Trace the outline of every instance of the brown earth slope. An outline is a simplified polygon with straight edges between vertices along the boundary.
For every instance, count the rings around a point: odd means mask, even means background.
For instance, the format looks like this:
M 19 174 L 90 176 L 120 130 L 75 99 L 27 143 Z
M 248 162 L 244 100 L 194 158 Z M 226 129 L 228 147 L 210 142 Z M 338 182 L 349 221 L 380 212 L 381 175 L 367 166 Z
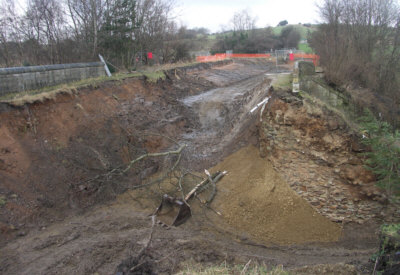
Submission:
M 335 126 L 336 116 L 281 90 L 274 93 L 263 114 L 260 125 L 258 113 L 249 114 L 249 110 L 267 96 L 272 81 L 266 73 L 275 71 L 275 66 L 261 60 L 241 60 L 215 67 L 169 70 L 167 80 L 152 84 L 142 79 L 127 79 L 118 83 L 109 82 L 71 94 L 61 94 L 53 100 L 17 107 L 1 104 L 0 119 L 0 214 L 2 247 L 0 251 L 0 272 L 12 274 L 110 274 L 138 266 L 136 272 L 170 274 L 182 269 L 182 263 L 189 260 L 207 264 L 255 262 L 290 267 L 309 265 L 346 263 L 355 265 L 362 273 L 368 270 L 368 260 L 376 245 L 376 223 L 381 216 L 364 214 L 363 204 L 384 207 L 381 194 L 358 195 L 364 189 L 352 184 L 365 179 L 366 172 L 350 173 L 360 160 L 355 150 L 357 143 L 348 138 L 349 131 L 341 122 Z M 181 144 L 186 144 L 178 172 L 196 171 L 195 179 L 204 168 L 229 169 L 229 175 L 218 183 L 215 200 L 209 207 L 194 199 L 190 201 L 194 216 L 179 228 L 155 225 L 150 244 L 139 264 L 134 258 L 146 244 L 151 230 L 151 220 L 148 216 L 160 202 L 160 194 L 168 189 L 161 183 L 150 188 L 125 191 L 141 184 L 169 168 L 175 159 L 148 159 L 137 164 L 125 174 L 113 174 L 114 168 L 123 167 L 142 154 L 176 149 Z M 193 188 L 194 182 L 180 190 L 175 184 L 174 195 L 179 196 Z M 360 225 L 357 215 L 362 215 L 364 224 Z M 320 192 L 322 187 L 329 191 L 327 196 Z M 260 151 L 246 145 L 260 145 Z M 260 153 L 270 160 L 259 158 Z M 257 125 L 260 133 L 260 143 L 258 139 Z

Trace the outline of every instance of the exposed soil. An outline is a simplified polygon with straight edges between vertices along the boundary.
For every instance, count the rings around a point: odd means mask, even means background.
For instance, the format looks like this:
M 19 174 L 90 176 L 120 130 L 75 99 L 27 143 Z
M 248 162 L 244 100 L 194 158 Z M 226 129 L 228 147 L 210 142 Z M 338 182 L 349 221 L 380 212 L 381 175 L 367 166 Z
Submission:
M 283 244 L 287 245 L 314 242 L 334 242 L 339 239 L 341 232 L 340 226 L 317 213 L 307 202 L 297 195 L 272 167 L 271 163 L 260 157 L 257 148 L 250 146 L 242 149 L 227 158 L 213 169 L 226 170 L 230 172 L 218 185 L 218 195 L 212 205 L 215 209 L 220 211 L 227 223 L 243 234 L 247 233 L 252 238 L 263 244 Z
M 363 152 L 368 149 L 359 144 L 360 134 L 351 129 L 340 116 L 314 102 L 299 99 L 285 92 L 275 94 L 263 114 L 261 146 L 261 150 L 270 159 L 274 166 L 297 193 L 309 202 L 318 212 L 334 221 L 341 222 L 354 222 L 362 224 L 375 218 L 389 222 L 397 221 L 400 217 L 398 205 L 388 203 L 384 190 L 378 189 L 375 185 L 374 175 L 363 167 Z
M 277 72 L 274 65 L 262 60 L 238 60 L 234 62 L 167 71 L 167 80 L 152 84 L 142 79 L 128 79 L 118 83 L 109 82 L 71 94 L 61 94 L 54 99 L 18 108 L 2 104 L 0 112 L 0 194 L 4 202 L 0 209 L 0 231 L 1 235 L 0 272 L 12 274 L 112 274 L 118 271 L 127 274 L 133 266 L 132 274 L 175 273 L 183 262 L 193 260 L 202 264 L 245 263 L 250 259 L 270 265 L 282 264 L 289 268 L 322 264 L 331 264 L 325 267 L 307 267 L 302 270 L 330 270 L 339 263 L 354 265 L 345 269 L 366 272 L 371 268 L 368 260 L 377 246 L 377 222 L 388 215 L 363 215 L 362 224 L 357 224 L 362 204 L 384 206 L 385 198 L 378 190 L 359 195 L 361 189 L 343 181 L 359 182 L 368 176 L 364 170 L 352 174 L 345 169 L 359 164 L 356 150 L 345 149 L 350 143 L 355 148 L 356 142 L 342 141 L 349 129 L 333 125 L 337 118 L 318 107 L 307 109 L 302 100 L 284 92 L 271 90 L 271 73 Z M 203 169 L 228 170 L 229 174 L 217 184 L 217 193 L 211 205 L 207 206 L 196 199 L 191 199 L 192 218 L 180 227 L 155 226 L 151 243 L 140 261 L 135 258 L 148 241 L 151 228 L 150 215 L 158 205 L 164 192 L 178 197 L 186 193 L 198 182 Z M 160 159 L 150 158 L 138 163 L 125 174 L 112 174 L 114 168 L 127 166 L 130 161 L 146 153 L 175 150 L 180 144 L 187 144 L 179 164 L 179 171 L 193 171 L 179 190 L 172 177 L 148 188 L 134 188 L 141 184 L 147 184 L 170 168 L 177 160 L 176 156 Z M 251 108 L 272 93 L 272 97 L 259 121 L 259 112 L 249 113 Z M 339 200 L 336 195 L 325 198 L 316 186 L 325 185 L 346 199 Z M 341 206 L 355 199 L 358 212 L 342 213 Z M 322 204 L 322 198 L 329 207 L 335 202 L 329 213 Z M 336 166 L 339 156 L 346 161 Z M 210 191 L 206 190 L 199 198 L 207 197 Z

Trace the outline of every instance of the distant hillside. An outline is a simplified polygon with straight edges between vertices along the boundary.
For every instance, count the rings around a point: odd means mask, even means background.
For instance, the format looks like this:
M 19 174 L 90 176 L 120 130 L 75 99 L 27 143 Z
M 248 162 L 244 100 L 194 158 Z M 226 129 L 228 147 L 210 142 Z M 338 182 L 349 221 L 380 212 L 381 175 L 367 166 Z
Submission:
M 210 51 L 215 43 L 218 41 L 218 37 L 225 36 L 232 36 L 233 31 L 225 31 L 225 32 L 209 34 L 208 36 L 198 35 L 196 38 L 187 40 L 186 41 L 190 46 L 191 52 L 202 51 Z M 309 46 L 307 42 L 308 34 L 316 30 L 317 25 L 305 26 L 301 24 L 291 25 L 272 27 L 272 32 L 277 36 L 279 36 L 284 28 L 290 26 L 294 27 L 300 33 L 301 39 L 300 43 L 297 45 L 298 49 L 303 51 L 307 53 L 312 53 L 313 51 Z M 260 33 L 268 28 L 260 28 L 255 30 Z
M 304 42 L 308 40 L 308 34 L 313 32 L 317 29 L 317 25 L 315 25 L 305 26 L 301 24 L 296 24 L 298 25 L 294 25 L 278 26 L 273 28 L 273 31 L 275 35 L 280 35 L 283 28 L 287 27 L 288 26 L 292 26 L 297 30 L 298 30 L 301 36 L 301 40 L 298 45 L 298 49 L 303 51 L 306 53 L 313 53 L 313 49 L 308 45 L 308 42 Z
M 301 36 L 302 41 L 303 40 L 306 40 L 308 36 L 309 31 L 310 33 L 316 30 L 317 25 L 312 25 L 309 27 L 299 24 L 295 25 L 290 25 L 273 27 L 273 30 L 276 35 L 280 35 L 283 28 L 287 27 L 288 26 L 292 26 L 298 30 Z

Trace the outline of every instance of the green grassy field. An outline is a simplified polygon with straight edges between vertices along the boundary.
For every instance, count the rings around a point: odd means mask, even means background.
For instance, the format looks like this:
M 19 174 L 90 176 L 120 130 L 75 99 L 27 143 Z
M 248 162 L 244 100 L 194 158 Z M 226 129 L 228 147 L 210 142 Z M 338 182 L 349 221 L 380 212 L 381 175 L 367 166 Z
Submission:
M 298 45 L 298 49 L 306 53 L 313 53 L 313 49 L 307 44 L 309 43 L 299 43 Z
M 273 28 L 274 34 L 279 35 L 281 34 L 282 29 L 288 26 L 292 26 L 297 30 L 299 31 L 302 40 L 307 39 L 308 35 L 309 32 L 313 32 L 316 28 L 316 26 L 307 27 L 302 25 L 288 25 L 284 26 L 278 26 Z

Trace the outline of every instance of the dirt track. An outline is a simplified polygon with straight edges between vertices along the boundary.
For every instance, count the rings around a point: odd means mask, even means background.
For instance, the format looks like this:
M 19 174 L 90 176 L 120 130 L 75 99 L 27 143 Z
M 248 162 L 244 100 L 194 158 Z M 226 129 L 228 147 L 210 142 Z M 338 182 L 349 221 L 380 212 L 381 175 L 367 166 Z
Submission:
M 138 80 L 128 80 L 120 85 L 108 84 L 94 90 L 81 91 L 78 95 L 61 95 L 56 100 L 36 104 L 18 110 L 3 106 L 1 130 L 1 156 L 2 161 L 0 192 L 7 198 L 7 204 L 1 209 L 2 235 L 10 240 L 0 251 L 0 271 L 4 274 L 111 274 L 133 264 L 128 262 L 145 244 L 152 223 L 148 215 L 159 203 L 159 190 L 139 190 L 126 192 L 110 202 L 84 210 L 86 206 L 111 199 L 109 192 L 120 193 L 130 186 L 138 184 L 147 177 L 164 169 L 165 163 L 149 160 L 126 176 L 103 181 L 108 184 L 105 188 L 95 181 L 89 183 L 85 180 L 119 165 L 145 152 L 157 152 L 169 149 L 172 144 L 159 136 L 140 136 L 143 131 L 159 132 L 187 145 L 181 168 L 199 172 L 206 168 L 210 168 L 235 151 L 249 144 L 258 145 L 257 114 L 249 114 L 249 110 L 266 97 L 272 79 L 264 73 L 275 71 L 274 66 L 265 62 L 244 60 L 207 70 L 187 72 L 179 71 L 168 76 L 170 80 L 163 83 L 151 84 Z M 235 217 L 234 208 L 241 207 L 238 196 L 226 203 L 234 186 L 226 185 L 230 181 L 228 177 L 221 182 L 221 196 L 217 195 L 212 207 L 227 213 L 226 220 L 196 201 L 192 201 L 193 217 L 179 228 L 165 228 L 157 225 L 146 261 L 142 270 L 164 273 L 176 272 L 183 262 L 191 260 L 203 263 L 245 263 L 250 259 L 270 265 L 283 264 L 286 268 L 313 264 L 347 262 L 363 268 L 375 248 L 374 221 L 369 226 L 345 225 L 341 237 L 339 226 L 318 215 L 280 179 L 281 188 L 306 210 L 310 221 L 304 228 L 319 220 L 321 230 L 307 236 L 296 236 L 298 223 L 281 223 L 282 229 L 269 227 L 261 232 L 249 231 L 252 221 L 238 221 L 239 217 L 259 219 L 265 209 Z M 297 214 L 286 208 L 287 201 L 270 200 L 278 212 L 281 204 L 288 215 Z M 252 160 L 259 158 L 256 150 L 250 149 L 246 158 Z M 244 159 L 230 164 L 230 169 L 241 169 Z M 125 184 L 113 188 L 115 183 Z M 250 196 L 244 204 L 252 202 Z M 245 180 L 236 186 L 247 184 Z M 238 193 L 247 195 L 243 189 Z M 291 236 L 285 234 L 289 229 Z

